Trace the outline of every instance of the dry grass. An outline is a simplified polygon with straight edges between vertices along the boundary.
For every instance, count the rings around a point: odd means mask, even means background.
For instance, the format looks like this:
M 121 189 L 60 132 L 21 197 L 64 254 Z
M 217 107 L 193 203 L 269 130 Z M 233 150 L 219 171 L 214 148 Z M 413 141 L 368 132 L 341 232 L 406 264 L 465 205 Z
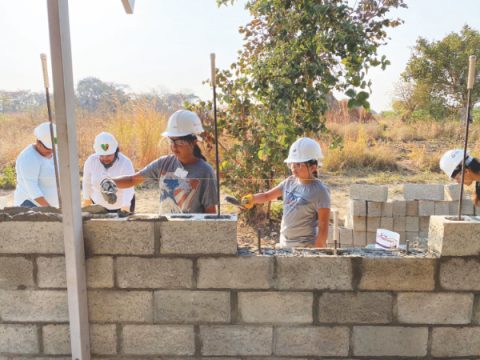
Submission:
M 440 172 L 439 163 L 440 158 L 443 152 L 433 153 L 429 152 L 425 146 L 417 146 L 412 146 L 408 157 L 418 169 L 422 171 L 435 172 Z

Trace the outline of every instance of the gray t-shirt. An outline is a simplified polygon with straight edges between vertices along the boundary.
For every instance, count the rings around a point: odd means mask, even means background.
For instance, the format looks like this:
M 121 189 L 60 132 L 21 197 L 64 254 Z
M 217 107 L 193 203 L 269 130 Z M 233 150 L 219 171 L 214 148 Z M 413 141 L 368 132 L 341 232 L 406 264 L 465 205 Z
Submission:
M 281 228 L 280 244 L 284 246 L 303 246 L 315 242 L 318 228 L 318 209 L 325 208 L 330 208 L 330 194 L 329 190 L 321 181 L 317 179 L 307 184 L 302 184 L 295 176 L 291 176 L 282 182 L 279 186 L 283 194 L 283 214 Z
M 217 204 L 217 192 L 214 172 L 212 167 L 201 158 L 195 164 L 183 165 L 173 154 L 156 159 L 139 172 L 148 181 L 156 180 L 159 184 L 160 194 L 160 214 L 183 213 L 203 213 L 207 208 Z

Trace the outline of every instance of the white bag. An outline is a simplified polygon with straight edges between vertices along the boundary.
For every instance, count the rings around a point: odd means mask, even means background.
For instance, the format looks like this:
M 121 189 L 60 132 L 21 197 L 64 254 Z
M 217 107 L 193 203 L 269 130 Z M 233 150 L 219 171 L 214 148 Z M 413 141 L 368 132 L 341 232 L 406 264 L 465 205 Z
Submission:
M 400 238 L 400 234 L 389 230 L 383 229 L 377 229 L 376 235 L 376 239 L 375 248 L 386 249 L 394 249 L 399 248 Z

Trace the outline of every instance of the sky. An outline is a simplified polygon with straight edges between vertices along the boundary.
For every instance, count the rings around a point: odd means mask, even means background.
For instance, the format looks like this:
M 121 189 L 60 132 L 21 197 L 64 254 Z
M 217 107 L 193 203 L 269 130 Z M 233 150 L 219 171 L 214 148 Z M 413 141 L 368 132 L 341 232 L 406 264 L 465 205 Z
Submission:
M 225 69 L 236 59 L 237 51 L 242 47 L 242 38 L 237 29 L 248 22 L 250 16 L 244 8 L 245 0 L 239 0 L 232 6 L 218 8 L 215 0 L 136 0 L 134 15 L 126 15 L 120 0 L 69 0 L 74 81 L 78 81 L 91 75 L 104 81 L 127 85 L 135 92 L 157 91 L 162 92 L 190 91 L 204 99 L 211 98 L 211 89 L 202 82 L 210 77 L 210 53 L 215 52 L 217 68 Z M 405 67 L 417 38 L 421 36 L 429 40 L 439 40 L 451 32 L 458 32 L 465 23 L 480 31 L 480 0 L 406 0 L 409 9 L 394 10 L 393 14 L 403 19 L 405 24 L 389 31 L 390 42 L 379 50 L 380 55 L 385 54 L 392 64 L 385 70 L 371 69 L 369 75 L 373 83 L 370 101 L 373 110 L 381 111 L 390 109 L 395 85 Z M 46 0 L 0 0 L 0 89 L 10 91 L 28 89 L 35 91 L 43 91 L 40 52 L 49 55 L 48 23 Z

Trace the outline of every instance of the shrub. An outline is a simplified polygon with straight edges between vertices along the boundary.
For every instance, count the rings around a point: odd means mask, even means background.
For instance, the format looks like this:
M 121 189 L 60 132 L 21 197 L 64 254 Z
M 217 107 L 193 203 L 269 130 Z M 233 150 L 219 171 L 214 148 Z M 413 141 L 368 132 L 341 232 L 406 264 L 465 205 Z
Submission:
M 14 166 L 10 165 L 7 165 L 3 170 L 3 174 L 0 174 L 0 188 L 3 189 L 14 189 L 16 186 L 16 175 Z

